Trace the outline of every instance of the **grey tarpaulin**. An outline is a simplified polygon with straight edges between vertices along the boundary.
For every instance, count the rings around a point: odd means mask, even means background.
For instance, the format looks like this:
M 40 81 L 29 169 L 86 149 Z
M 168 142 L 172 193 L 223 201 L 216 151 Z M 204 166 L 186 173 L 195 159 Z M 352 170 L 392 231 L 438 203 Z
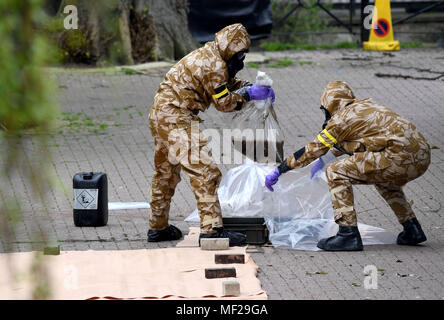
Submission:
M 271 0 L 266 0 L 190 0 L 190 11 L 188 17 L 189 30 L 194 38 L 201 43 L 214 40 L 214 34 L 226 26 L 235 23 L 242 23 L 248 31 L 252 39 L 264 38 L 271 33 L 272 23 Z

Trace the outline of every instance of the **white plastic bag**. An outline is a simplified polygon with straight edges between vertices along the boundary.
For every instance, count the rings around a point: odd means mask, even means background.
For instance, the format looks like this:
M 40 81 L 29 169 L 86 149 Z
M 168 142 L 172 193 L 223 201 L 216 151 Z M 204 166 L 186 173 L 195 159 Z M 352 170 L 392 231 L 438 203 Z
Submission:
M 273 205 L 272 194 L 264 187 L 265 183 L 265 176 L 275 168 L 264 164 L 256 163 L 245 157 L 243 164 L 230 170 L 223 176 L 218 189 L 218 196 L 221 207 L 223 217 L 264 217 L 264 212 L 269 212 L 273 210 Z M 197 209 L 196 208 L 185 220 L 187 222 L 200 222 Z

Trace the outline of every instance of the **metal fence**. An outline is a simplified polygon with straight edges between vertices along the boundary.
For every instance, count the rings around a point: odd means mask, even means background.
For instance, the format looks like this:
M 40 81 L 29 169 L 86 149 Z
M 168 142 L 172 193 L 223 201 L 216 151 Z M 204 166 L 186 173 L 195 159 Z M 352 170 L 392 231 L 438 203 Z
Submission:
M 301 8 L 310 9 L 316 7 L 320 8 L 341 26 L 348 30 L 349 33 L 356 34 L 353 30 L 353 19 L 355 12 L 355 10 L 360 9 L 360 36 L 361 42 L 365 41 L 368 37 L 369 30 L 364 29 L 364 25 L 365 13 L 364 8 L 369 5 L 374 4 L 374 1 L 362 0 L 334 0 L 326 1 L 318 0 L 313 5 L 309 6 L 306 1 L 300 0 L 293 1 L 286 1 L 294 3 L 293 7 L 281 18 L 277 21 L 273 21 L 273 27 L 278 27 L 283 24 L 288 17 Z M 423 13 L 428 12 L 440 6 L 444 6 L 444 1 L 430 1 L 408 0 L 410 1 L 402 0 L 391 0 L 390 2 L 392 8 L 408 8 L 414 6 L 416 9 L 408 15 L 400 19 L 393 22 L 393 25 L 401 24 Z M 327 8 L 326 3 L 332 4 L 333 9 L 349 9 L 349 14 L 348 21 L 345 21 L 336 15 L 331 10 Z

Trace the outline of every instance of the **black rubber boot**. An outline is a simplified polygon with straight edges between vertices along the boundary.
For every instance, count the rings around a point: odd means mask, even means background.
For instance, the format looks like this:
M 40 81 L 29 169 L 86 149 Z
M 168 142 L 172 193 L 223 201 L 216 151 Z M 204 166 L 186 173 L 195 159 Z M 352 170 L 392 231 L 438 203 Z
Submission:
M 397 244 L 400 245 L 416 245 L 427 240 L 427 239 L 421 227 L 421 226 L 416 218 L 412 218 L 403 223 L 402 224 L 404 228 L 404 231 L 403 231 L 398 235 L 397 240 Z
M 160 230 L 148 230 L 148 242 L 155 242 L 166 241 L 177 240 L 181 238 L 182 236 L 182 232 L 176 227 L 172 225 L 167 225 L 169 226 L 164 229 Z
M 326 251 L 362 251 L 363 247 L 362 240 L 357 226 L 339 226 L 339 230 L 336 236 L 330 237 L 331 238 L 322 239 L 318 242 L 317 247 Z
M 203 238 L 229 238 L 229 245 L 230 247 L 235 246 L 243 246 L 247 244 L 246 241 L 246 235 L 245 235 L 241 233 L 229 231 L 224 230 L 224 228 L 213 228 L 218 232 L 209 234 L 203 234 L 201 233 L 199 237 L 199 247 L 200 245 L 200 239 Z

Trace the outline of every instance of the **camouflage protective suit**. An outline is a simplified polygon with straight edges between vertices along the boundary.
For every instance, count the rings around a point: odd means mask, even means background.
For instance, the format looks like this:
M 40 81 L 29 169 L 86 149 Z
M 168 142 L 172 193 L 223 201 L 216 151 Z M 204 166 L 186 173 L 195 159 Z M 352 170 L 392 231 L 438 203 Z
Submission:
M 428 168 L 430 161 L 430 147 L 426 140 L 413 124 L 406 120 L 389 108 L 377 104 L 370 99 L 357 100 L 349 86 L 345 82 L 334 81 L 329 83 L 321 97 L 321 105 L 330 112 L 331 118 L 325 127 L 314 140 L 288 158 L 279 168 L 279 172 L 305 166 L 331 149 L 335 155 L 346 154 L 350 155 L 327 166 L 326 173 L 334 211 L 335 221 L 342 226 L 357 226 L 357 219 L 355 211 L 352 184 L 374 184 L 377 190 L 390 206 L 401 223 L 415 217 L 411 207 L 405 197 L 402 188 L 406 183 L 422 175 Z
M 189 176 L 191 185 L 196 199 L 201 222 L 201 233 L 214 233 L 213 228 L 223 227 L 220 206 L 217 195 L 217 189 L 221 178 L 221 174 L 206 146 L 208 142 L 198 129 L 193 131 L 197 124 L 202 121 L 197 115 L 201 111 L 206 111 L 212 102 L 216 109 L 223 112 L 230 112 L 240 109 L 246 102 L 241 95 L 231 92 L 240 88 L 245 83 L 235 78 L 230 78 L 226 62 L 238 52 L 247 51 L 250 45 L 250 40 L 247 30 L 240 24 L 234 24 L 226 27 L 217 33 L 214 41 L 208 42 L 202 47 L 190 53 L 173 66 L 166 75 L 157 92 L 149 114 L 150 129 L 155 142 L 155 152 L 154 159 L 155 171 L 152 182 L 152 190 L 151 213 L 149 221 L 150 230 L 161 230 L 167 227 L 171 199 L 174 194 L 176 186 L 180 180 L 180 172 L 182 168 Z M 177 155 L 176 149 L 185 150 Z

